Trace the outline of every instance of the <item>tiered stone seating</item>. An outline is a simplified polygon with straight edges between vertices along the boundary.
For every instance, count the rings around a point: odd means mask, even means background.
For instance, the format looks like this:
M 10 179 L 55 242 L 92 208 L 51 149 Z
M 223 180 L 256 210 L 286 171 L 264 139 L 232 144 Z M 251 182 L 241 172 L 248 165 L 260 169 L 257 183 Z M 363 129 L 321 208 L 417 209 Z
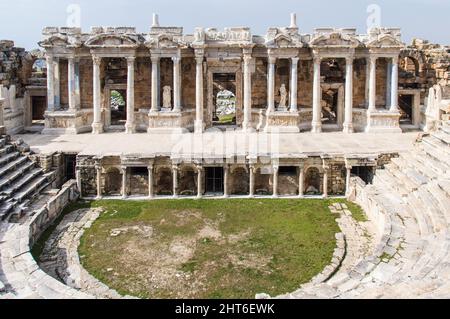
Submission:
M 437 133 L 423 137 L 423 141 L 417 145 L 414 151 L 402 153 L 383 169 L 377 171 L 372 185 L 367 185 L 361 192 L 359 201 L 370 217 L 376 217 L 378 221 L 379 233 L 376 240 L 376 248 L 370 253 L 361 257 L 361 261 L 349 269 L 340 270 L 328 281 L 313 285 L 309 283 L 296 292 L 280 297 L 285 298 L 434 298 L 450 298 L 450 143 L 450 128 L 446 126 Z
M 25 154 L 21 154 L 16 148 L 16 146 L 10 143 L 7 136 L 3 136 L 0 140 L 0 219 L 3 220 L 19 216 L 23 210 L 30 202 L 35 197 L 51 184 L 53 173 L 44 173 L 42 169 L 37 167 L 35 163 L 30 160 Z

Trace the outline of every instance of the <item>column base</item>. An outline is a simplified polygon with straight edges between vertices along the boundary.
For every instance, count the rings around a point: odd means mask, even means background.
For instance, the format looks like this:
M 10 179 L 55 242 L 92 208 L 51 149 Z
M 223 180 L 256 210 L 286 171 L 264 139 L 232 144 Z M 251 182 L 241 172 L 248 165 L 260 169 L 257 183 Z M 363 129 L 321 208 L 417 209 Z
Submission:
M 344 123 L 343 126 L 343 132 L 346 133 L 354 133 L 353 124 L 349 123 L 351 124 Z
M 194 131 L 196 134 L 200 134 L 203 133 L 204 129 L 204 124 L 202 120 L 195 120 L 194 127 Z
M 125 126 L 125 133 L 128 134 L 134 134 L 136 132 L 135 125 L 133 124 L 126 123 Z
M 102 123 L 93 123 L 92 126 L 92 133 L 95 134 L 102 134 L 104 131 L 104 127 Z
M 317 122 L 313 122 L 312 125 L 311 133 L 322 133 L 322 123 Z

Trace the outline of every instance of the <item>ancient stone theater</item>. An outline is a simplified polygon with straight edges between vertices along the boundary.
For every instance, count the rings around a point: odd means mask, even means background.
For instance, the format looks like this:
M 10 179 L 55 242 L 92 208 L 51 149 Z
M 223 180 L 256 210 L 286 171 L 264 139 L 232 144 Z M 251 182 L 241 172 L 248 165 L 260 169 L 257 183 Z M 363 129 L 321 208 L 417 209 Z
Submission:
M 418 39 L 409 44 L 403 43 L 400 28 L 373 28 L 362 34 L 351 28 L 319 28 L 306 35 L 297 24 L 296 14 L 292 14 L 288 27 L 270 27 L 265 35 L 254 35 L 249 27 L 213 28 L 196 28 L 194 34 L 185 34 L 182 27 L 162 27 L 156 14 L 149 31 L 141 32 L 132 27 L 93 27 L 88 33 L 78 28 L 44 27 L 39 50 L 28 52 L 14 46 L 13 41 L 0 41 L 0 121 L 2 138 L 0 144 L 0 298 L 79 298 L 106 297 L 94 289 L 85 288 L 83 280 L 63 281 L 53 278 L 36 263 L 30 252 L 35 242 L 68 204 L 78 199 L 174 199 L 293 198 L 346 198 L 362 207 L 369 221 L 364 227 L 346 216 L 346 207 L 334 207 L 331 212 L 342 215 L 339 222 L 342 231 L 332 264 L 308 283 L 282 298 L 424 297 L 450 297 L 449 236 L 450 208 L 450 48 Z M 370 249 L 363 248 L 365 226 L 372 232 Z

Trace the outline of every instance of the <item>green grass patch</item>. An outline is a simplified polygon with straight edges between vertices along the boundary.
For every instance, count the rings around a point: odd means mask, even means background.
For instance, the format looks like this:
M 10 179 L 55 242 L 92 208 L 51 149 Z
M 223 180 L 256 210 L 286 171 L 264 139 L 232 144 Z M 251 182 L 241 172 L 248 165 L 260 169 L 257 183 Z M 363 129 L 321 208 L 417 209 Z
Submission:
M 90 273 L 118 292 L 144 298 L 254 298 L 255 294 L 264 292 L 273 296 L 294 291 L 323 270 L 330 262 L 336 245 L 335 234 L 340 231 L 335 221 L 336 216 L 330 213 L 328 207 L 334 201 L 328 200 L 307 200 L 234 199 L 222 200 L 94 201 L 91 207 L 103 207 L 105 212 L 82 237 L 79 249 L 82 264 Z M 112 229 L 121 231 L 119 236 L 111 236 Z

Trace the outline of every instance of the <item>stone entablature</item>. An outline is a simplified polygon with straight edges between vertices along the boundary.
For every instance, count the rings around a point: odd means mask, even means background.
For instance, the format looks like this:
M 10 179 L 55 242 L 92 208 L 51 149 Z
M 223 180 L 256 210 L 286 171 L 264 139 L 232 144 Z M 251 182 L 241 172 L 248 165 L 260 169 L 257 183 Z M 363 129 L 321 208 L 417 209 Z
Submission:
M 156 16 L 149 32 L 141 34 L 131 27 L 93 27 L 90 33 L 85 33 L 78 28 L 44 28 L 43 39 L 39 44 L 46 50 L 48 69 L 47 85 L 48 101 L 47 123 L 57 123 L 56 127 L 47 126 L 45 132 L 64 128 L 64 121 L 51 120 L 61 108 L 61 60 L 67 60 L 68 113 L 75 114 L 80 108 L 86 108 L 86 89 L 81 89 L 81 60 L 86 61 L 92 60 L 92 100 L 92 132 L 98 134 L 108 129 L 109 115 L 104 96 L 105 79 L 105 64 L 112 64 L 111 59 L 126 59 L 126 122 L 124 126 L 126 133 L 134 133 L 138 130 L 152 132 L 182 129 L 199 133 L 212 126 L 212 115 L 214 111 L 214 74 L 235 73 L 236 117 L 236 126 L 249 133 L 257 129 L 268 132 L 276 130 L 295 133 L 308 128 L 317 133 L 322 131 L 323 114 L 322 97 L 324 78 L 321 73 L 321 64 L 340 59 L 345 61 L 345 71 L 342 75 L 343 83 L 333 83 L 341 87 L 340 101 L 345 101 L 332 114 L 339 113 L 339 121 L 331 127 L 349 133 L 362 127 L 362 123 L 353 124 L 353 117 L 355 64 L 357 59 L 366 61 L 366 89 L 367 123 L 372 123 L 371 117 L 378 117 L 380 104 L 377 99 L 377 59 L 386 59 L 388 64 L 386 83 L 386 99 L 382 109 L 397 115 L 380 117 L 389 120 L 382 125 L 399 132 L 397 122 L 392 128 L 390 119 L 398 117 L 398 72 L 399 56 L 404 45 L 401 41 L 400 30 L 395 28 L 378 28 L 370 30 L 369 34 L 360 35 L 353 29 L 320 28 L 309 34 L 300 33 L 296 20 L 296 16 L 292 14 L 290 27 L 271 27 L 265 36 L 253 35 L 249 27 L 231 27 L 220 31 L 214 28 L 196 28 L 194 35 L 184 35 L 182 27 L 161 27 Z M 255 85 L 263 86 L 263 72 L 266 76 L 267 99 L 265 104 L 266 114 L 256 117 L 254 111 Z M 304 89 L 300 80 L 305 76 L 304 63 L 312 61 L 312 104 L 299 99 Z M 136 104 L 141 95 L 136 92 L 136 87 L 142 84 L 142 74 L 150 71 L 147 101 Z M 186 85 L 194 87 L 188 92 L 184 89 Z M 265 71 L 261 71 L 261 65 L 268 65 Z M 310 113 L 303 110 L 312 108 L 312 119 Z M 371 125 L 362 129 L 371 132 Z M 260 72 L 259 78 L 255 80 L 256 72 Z M 84 130 L 71 127 L 75 132 Z M 144 62 L 150 66 L 143 70 Z M 261 97 L 257 104 L 265 103 Z M 148 116 L 142 116 L 143 112 L 148 112 Z M 146 89 L 139 87 L 139 93 Z M 84 120 L 74 121 L 84 124 Z M 190 110 L 195 108 L 194 115 Z

